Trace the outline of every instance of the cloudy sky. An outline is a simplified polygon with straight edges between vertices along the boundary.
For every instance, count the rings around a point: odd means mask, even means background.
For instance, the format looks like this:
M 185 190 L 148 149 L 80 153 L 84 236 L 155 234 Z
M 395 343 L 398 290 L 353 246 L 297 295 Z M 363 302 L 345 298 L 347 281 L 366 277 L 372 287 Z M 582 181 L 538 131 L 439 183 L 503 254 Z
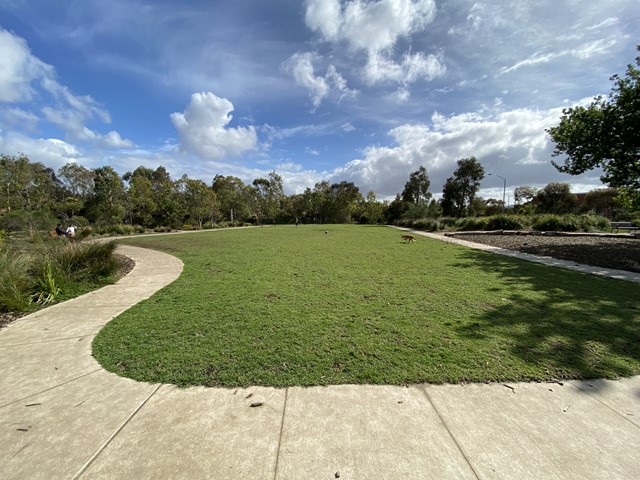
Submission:
M 421 164 L 427 168 L 436 195 L 461 158 L 474 156 L 494 175 L 483 180 L 481 195 L 501 199 L 504 176 L 509 195 L 517 185 L 543 186 L 552 181 L 569 182 L 576 193 L 601 186 L 598 171 L 575 178 L 557 172 L 550 163 L 553 145 L 544 130 L 558 123 L 562 108 L 589 102 L 592 97 L 610 92 L 610 75 L 623 72 L 635 57 L 640 13 L 636 0 L 471 1 L 461 0 L 195 0 L 179 3 L 168 0 L 86 0 L 73 2 L 48 0 L 3 0 L 0 4 L 0 153 L 15 155 L 22 153 L 55 169 L 71 161 L 92 168 L 109 164 L 122 174 L 141 165 L 151 168 L 164 165 L 175 179 L 184 174 L 210 182 L 216 174 L 235 175 L 249 182 L 274 170 L 283 177 L 287 193 L 300 192 L 319 181 L 353 181 L 364 194 L 371 189 L 382 199 L 393 197 Z

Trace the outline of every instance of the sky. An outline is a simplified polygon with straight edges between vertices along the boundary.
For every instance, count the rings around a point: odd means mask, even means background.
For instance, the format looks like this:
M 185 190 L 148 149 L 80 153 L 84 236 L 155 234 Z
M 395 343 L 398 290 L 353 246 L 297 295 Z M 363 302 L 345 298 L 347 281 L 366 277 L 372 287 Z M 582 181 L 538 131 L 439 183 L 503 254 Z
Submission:
M 163 165 L 175 180 L 184 175 L 211 183 L 215 175 L 235 175 L 248 183 L 275 170 L 282 177 L 286 194 L 299 193 L 321 181 L 353 181 L 364 194 L 373 190 L 379 199 L 391 199 L 404 188 L 410 173 L 425 165 L 436 197 L 460 160 L 474 155 L 492 176 L 485 176 L 480 193 L 485 198 L 502 198 L 504 188 L 511 204 L 514 188 L 523 184 L 540 188 L 551 182 L 571 183 L 574 194 L 602 187 L 597 170 L 576 177 L 559 173 L 551 164 L 554 145 L 545 130 L 558 124 L 563 108 L 589 104 L 593 97 L 611 92 L 611 74 L 624 74 L 627 64 L 635 62 L 640 16 L 637 0 L 442 1 L 426 0 L 198 0 L 178 2 L 166 0 L 3 0 L 0 4 L 0 154 L 25 155 L 56 170 L 72 161 L 91 169 L 110 164 L 121 175 L 140 166 L 154 169 Z

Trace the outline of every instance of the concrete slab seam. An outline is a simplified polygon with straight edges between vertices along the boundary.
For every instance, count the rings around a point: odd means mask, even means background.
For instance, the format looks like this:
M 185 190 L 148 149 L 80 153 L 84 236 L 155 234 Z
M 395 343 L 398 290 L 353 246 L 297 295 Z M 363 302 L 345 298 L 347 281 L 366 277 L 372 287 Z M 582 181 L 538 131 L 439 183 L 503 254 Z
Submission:
M 4 348 L 7 347 L 13 347 L 31 345 L 41 344 L 54 342 L 59 341 L 78 339 L 81 339 L 89 337 L 95 337 L 98 332 L 95 332 L 88 334 L 69 337 L 54 338 L 52 339 L 36 341 L 21 343 L 14 344 L 2 345 L 0 347 Z
M 609 405 L 601 400 L 601 399 L 591 394 L 592 393 L 580 387 L 573 382 L 569 382 L 572 386 L 576 388 L 580 391 L 586 394 L 611 411 L 633 425 L 636 428 L 640 429 L 640 425 L 637 424 L 630 419 L 626 416 Z
M 77 474 L 72 477 L 72 480 L 77 480 L 84 474 L 91 465 L 125 427 L 163 385 L 164 384 L 159 384 L 151 393 L 131 414 L 99 448 L 78 472 Z
M 0 405 L 0 409 L 25 400 L 34 396 L 50 391 L 78 380 L 90 375 L 100 372 L 105 371 L 101 368 L 84 374 L 56 385 L 34 393 L 10 402 L 6 404 Z
M 287 403 L 288 395 L 289 388 L 285 388 L 285 396 L 282 415 L 280 430 L 278 442 L 277 452 L 275 465 L 274 472 L 274 480 L 276 480 L 278 472 L 279 463 L 281 447 L 283 434 Z
M 427 390 L 425 385 L 421 385 L 421 389 L 426 397 L 428 401 L 436 413 L 439 419 L 444 426 L 447 432 L 455 444 L 461 454 L 467 463 L 469 467 L 473 473 L 476 479 L 480 479 L 479 473 L 477 473 L 468 457 L 449 428 L 447 424 L 434 403 L 431 398 Z

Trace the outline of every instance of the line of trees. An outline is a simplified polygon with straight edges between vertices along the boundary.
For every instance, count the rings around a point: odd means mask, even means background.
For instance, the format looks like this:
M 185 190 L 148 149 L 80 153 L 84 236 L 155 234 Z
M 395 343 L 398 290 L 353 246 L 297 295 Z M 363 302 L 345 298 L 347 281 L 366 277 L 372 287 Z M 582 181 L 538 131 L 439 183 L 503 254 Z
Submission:
M 224 222 L 260 224 L 271 223 L 348 223 L 381 224 L 410 219 L 491 215 L 508 211 L 502 201 L 493 199 L 485 200 L 477 195 L 485 173 L 484 168 L 474 156 L 457 161 L 457 168 L 442 187 L 443 194 L 440 200 L 433 200 L 428 173 L 424 165 L 410 174 L 402 192 L 391 202 L 379 202 L 372 191 L 363 196 L 358 187 L 351 182 L 330 183 L 324 180 L 300 194 L 284 195 L 282 178 L 275 171 L 246 185 L 239 177 L 216 175 L 210 184 L 184 175 L 175 181 L 162 165 L 154 170 L 142 166 L 121 176 L 110 166 L 89 169 L 74 163 L 66 164 L 56 172 L 40 163 L 32 162 L 24 155 L 13 157 L 0 154 L 0 230 L 37 230 L 51 227 L 52 222 L 61 221 L 95 226 L 125 224 L 138 225 L 148 228 L 205 228 Z M 615 218 L 624 213 L 624 198 L 617 189 L 595 190 L 580 198 L 571 193 L 569 184 L 552 183 L 539 190 L 526 185 L 515 188 L 515 213 L 566 213 L 580 210 L 593 211 Z
M 261 224 L 268 223 L 292 223 L 296 221 L 307 223 L 384 223 L 386 204 L 376 200 L 375 193 L 369 192 L 365 198 L 357 186 L 350 182 L 330 183 L 324 180 L 303 193 L 288 196 L 284 194 L 282 178 L 274 170 L 265 178 L 257 178 L 247 185 L 239 177 L 216 175 L 210 184 L 184 175 L 175 181 L 162 165 L 154 170 L 142 166 L 121 176 L 110 166 L 89 169 L 74 163 L 66 164 L 56 172 L 40 163 L 31 161 L 24 155 L 16 156 L 0 155 L 0 228 L 11 230 L 27 228 L 44 228 L 56 219 L 96 225 L 112 225 L 124 223 L 152 228 L 162 226 L 174 228 L 202 228 L 209 224 L 225 222 Z

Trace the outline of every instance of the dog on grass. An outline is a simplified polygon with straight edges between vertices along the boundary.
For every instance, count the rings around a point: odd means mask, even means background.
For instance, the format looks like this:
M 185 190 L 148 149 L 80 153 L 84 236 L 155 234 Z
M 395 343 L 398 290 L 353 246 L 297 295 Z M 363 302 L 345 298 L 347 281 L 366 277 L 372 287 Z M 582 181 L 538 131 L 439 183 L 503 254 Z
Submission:
M 411 235 L 407 234 L 402 234 L 401 237 L 406 243 L 410 243 L 415 242 L 415 237 Z

